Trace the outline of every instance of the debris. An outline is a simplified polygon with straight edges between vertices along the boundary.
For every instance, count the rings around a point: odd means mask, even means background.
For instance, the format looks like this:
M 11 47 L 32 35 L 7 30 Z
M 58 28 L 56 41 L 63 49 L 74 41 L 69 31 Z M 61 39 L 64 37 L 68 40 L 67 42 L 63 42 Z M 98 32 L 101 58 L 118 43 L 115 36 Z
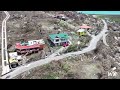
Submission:
M 112 71 L 116 70 L 116 67 L 114 67 L 113 66 Z

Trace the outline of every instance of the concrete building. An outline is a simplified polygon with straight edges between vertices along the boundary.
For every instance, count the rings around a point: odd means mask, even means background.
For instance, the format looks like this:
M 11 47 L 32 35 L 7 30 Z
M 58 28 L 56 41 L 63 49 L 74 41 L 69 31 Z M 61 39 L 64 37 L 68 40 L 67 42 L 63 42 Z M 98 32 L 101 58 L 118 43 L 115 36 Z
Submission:
M 77 32 L 77 34 L 81 36 L 86 35 L 85 29 L 79 29 Z
M 54 45 L 56 46 L 66 44 L 68 43 L 68 38 L 69 38 L 67 33 L 60 33 L 58 34 L 51 34 L 50 33 L 49 38 Z

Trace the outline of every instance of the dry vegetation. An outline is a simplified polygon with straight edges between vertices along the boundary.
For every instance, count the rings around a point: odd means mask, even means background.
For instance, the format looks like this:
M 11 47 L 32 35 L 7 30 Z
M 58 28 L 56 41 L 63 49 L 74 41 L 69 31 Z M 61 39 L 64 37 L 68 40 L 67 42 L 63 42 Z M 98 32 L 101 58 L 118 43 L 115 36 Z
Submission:
M 105 46 L 102 42 L 103 41 L 99 41 L 97 48 L 94 51 L 77 56 L 69 57 L 59 61 L 54 61 L 49 64 L 47 64 L 43 66 L 37 67 L 33 69 L 15 77 L 15 78 L 20 79 L 95 79 L 100 78 L 98 79 L 116 78 L 120 78 L 120 68 L 118 64 L 115 62 L 120 62 L 120 58 L 119 60 L 116 56 L 120 57 L 120 53 L 117 47 L 120 47 L 120 42 L 115 40 L 114 36 L 120 37 L 120 34 L 111 32 L 107 37 L 107 41 L 110 46 L 110 47 Z M 72 31 L 75 31 L 71 26 L 67 24 L 63 25 L 60 21 L 48 15 L 49 14 L 63 13 L 70 18 L 69 23 L 75 26 L 79 26 L 83 23 L 91 23 L 91 26 L 96 26 L 96 19 L 95 19 L 91 16 L 82 15 L 78 16 L 75 12 L 67 12 L 60 11 L 56 12 L 52 11 L 36 11 L 38 12 L 30 11 L 31 12 L 23 11 L 9 11 L 11 16 L 7 23 L 8 37 L 8 41 L 9 49 L 10 51 L 14 51 L 14 44 L 22 39 L 30 40 L 43 38 L 45 40 L 48 35 L 48 34 L 57 33 L 59 28 L 62 32 L 67 32 L 68 34 Z M 34 54 L 30 56 L 26 57 L 29 58 L 28 62 L 35 61 L 41 59 L 40 52 L 38 54 Z M 108 73 L 113 67 L 117 67 L 116 72 L 117 70 L 118 75 L 115 77 L 108 77 Z M 89 32 L 94 34 L 100 32 L 101 28 L 102 26 L 103 28 L 103 24 L 93 30 L 89 31 Z M 87 42 L 88 44 L 90 39 L 88 35 L 88 37 L 83 37 L 77 38 L 83 40 L 84 38 L 83 47 Z M 49 51 L 49 46 L 46 45 L 44 51 L 47 52 Z M 2 21 L 3 15 L 2 14 L 0 20 L 0 24 Z M 74 40 L 71 40 L 75 42 L 76 42 L 76 36 Z M 89 18 L 86 20 L 84 19 Z M 55 49 L 57 48 L 52 48 Z
M 118 33 L 109 33 L 107 37 L 107 41 L 110 46 L 110 47 L 105 46 L 102 41 L 99 41 L 97 48 L 97 49 L 93 50 L 95 51 L 90 52 L 77 56 L 69 57 L 59 61 L 54 61 L 49 64 L 47 64 L 43 66 L 37 67 L 16 77 L 14 78 L 21 79 L 116 79 L 120 78 L 120 66 L 115 62 L 120 62 L 120 58 L 119 60 L 116 56 L 120 56 L 120 53 L 118 49 L 115 48 L 118 46 L 119 41 L 114 40 L 113 36 L 119 36 L 119 34 Z M 108 72 L 114 67 L 117 67 L 116 72 L 117 72 L 117 76 L 108 76 Z M 112 34 L 112 36 L 110 35 Z
M 101 73 L 101 70 L 98 69 L 102 69 L 101 68 L 97 62 L 96 62 L 97 64 L 94 63 L 90 60 L 86 61 L 88 60 L 81 61 L 81 59 L 80 58 L 82 57 L 71 58 L 70 57 L 68 58 L 64 59 L 66 60 L 54 61 L 49 64 L 45 65 L 41 67 L 37 67 L 31 70 L 16 77 L 18 79 L 74 79 L 87 78 L 91 77 L 93 78 L 97 78 L 96 74 L 95 77 L 93 74 Z M 88 70 L 90 74 L 91 72 L 91 74 L 88 75 Z M 91 70 L 93 71 L 90 71 Z M 100 71 L 97 71 L 98 70 Z

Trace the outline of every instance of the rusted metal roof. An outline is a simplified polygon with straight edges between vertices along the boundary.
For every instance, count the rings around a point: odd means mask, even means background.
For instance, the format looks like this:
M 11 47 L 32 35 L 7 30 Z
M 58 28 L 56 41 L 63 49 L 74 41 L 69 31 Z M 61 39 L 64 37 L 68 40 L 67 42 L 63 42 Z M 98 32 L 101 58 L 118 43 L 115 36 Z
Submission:
M 27 49 L 36 48 L 40 48 L 42 46 L 38 44 L 34 44 L 36 45 L 27 46 L 17 45 L 14 47 L 17 49 Z
M 20 43 L 16 43 L 16 44 L 15 48 L 18 49 L 27 49 L 36 48 L 40 48 L 46 43 L 42 40 L 44 39 L 39 39 L 41 40 L 32 40 L 28 41 L 28 45 L 21 45 Z

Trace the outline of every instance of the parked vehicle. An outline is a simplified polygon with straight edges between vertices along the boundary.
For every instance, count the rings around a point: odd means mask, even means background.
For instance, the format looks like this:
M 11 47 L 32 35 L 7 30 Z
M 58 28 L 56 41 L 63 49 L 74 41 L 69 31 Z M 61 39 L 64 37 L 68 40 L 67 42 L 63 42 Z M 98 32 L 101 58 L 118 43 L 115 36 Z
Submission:
M 16 68 L 18 65 L 18 60 L 15 58 L 11 58 L 9 59 L 10 65 L 11 68 Z
M 67 20 L 67 16 L 66 18 L 64 14 L 58 14 L 60 15 L 56 15 L 54 18 L 60 19 L 66 21 Z
M 67 43 L 63 44 L 63 47 L 65 47 L 69 45 L 70 44 Z
M 10 67 L 13 68 L 17 68 L 15 67 L 19 66 L 19 62 L 23 61 L 22 60 L 22 56 L 20 56 L 16 53 L 18 52 L 12 52 L 10 53 L 9 54 L 9 59 Z

